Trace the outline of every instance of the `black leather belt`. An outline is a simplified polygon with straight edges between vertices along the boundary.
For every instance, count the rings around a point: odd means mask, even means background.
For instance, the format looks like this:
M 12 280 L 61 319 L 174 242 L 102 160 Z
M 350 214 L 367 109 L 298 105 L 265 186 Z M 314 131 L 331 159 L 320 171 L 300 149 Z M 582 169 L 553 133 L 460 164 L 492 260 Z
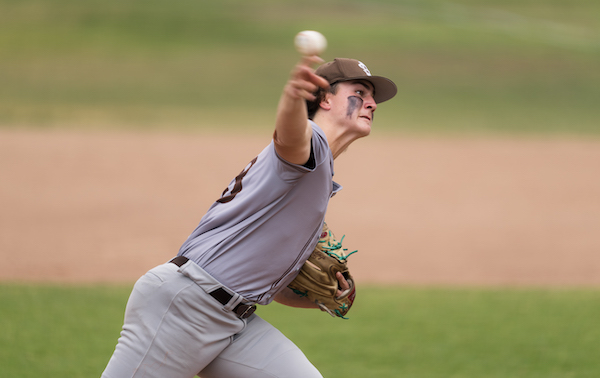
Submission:
M 232 311 L 241 319 L 246 319 L 254 313 L 256 309 L 256 305 L 251 305 L 239 303 Z M 231 299 L 234 296 L 222 288 L 219 288 L 207 294 L 209 294 L 223 305 L 228 304 Z M 169 262 L 180 267 L 186 263 L 189 259 L 183 256 L 178 256 L 174 258 Z

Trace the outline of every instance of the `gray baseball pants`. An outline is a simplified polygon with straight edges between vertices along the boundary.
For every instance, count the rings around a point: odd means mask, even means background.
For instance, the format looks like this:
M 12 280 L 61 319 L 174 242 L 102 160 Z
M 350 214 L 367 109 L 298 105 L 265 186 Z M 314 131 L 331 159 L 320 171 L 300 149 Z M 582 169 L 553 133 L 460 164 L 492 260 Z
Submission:
M 308 360 L 300 349 L 275 328 L 255 314 L 246 319 L 241 319 L 230 310 L 244 299 L 237 294 L 224 306 L 207 293 L 223 286 L 195 263 L 189 261 L 180 267 L 168 262 L 150 270 L 136 282 L 126 306 L 123 329 L 114 352 L 103 374 L 102 378 L 189 378 L 198 375 L 203 378 L 255 378 L 263 377 L 310 378 L 323 377 Z

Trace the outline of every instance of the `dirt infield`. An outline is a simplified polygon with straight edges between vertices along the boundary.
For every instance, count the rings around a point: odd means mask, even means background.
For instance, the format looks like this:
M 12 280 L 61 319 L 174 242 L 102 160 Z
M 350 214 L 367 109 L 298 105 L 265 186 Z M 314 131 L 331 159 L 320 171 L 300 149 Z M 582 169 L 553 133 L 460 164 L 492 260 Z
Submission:
M 344 245 L 360 251 L 349 261 L 358 281 L 376 283 L 483 285 L 600 285 L 600 141 L 462 138 L 440 139 L 429 137 L 372 137 L 358 142 L 336 161 L 336 179 L 345 188 L 330 204 L 328 222 L 337 234 L 346 234 Z M 269 142 L 269 136 L 154 133 L 150 134 L 55 131 L 0 130 L 0 281 L 99 282 L 132 282 L 148 269 L 172 257 L 207 209 L 234 176 Z

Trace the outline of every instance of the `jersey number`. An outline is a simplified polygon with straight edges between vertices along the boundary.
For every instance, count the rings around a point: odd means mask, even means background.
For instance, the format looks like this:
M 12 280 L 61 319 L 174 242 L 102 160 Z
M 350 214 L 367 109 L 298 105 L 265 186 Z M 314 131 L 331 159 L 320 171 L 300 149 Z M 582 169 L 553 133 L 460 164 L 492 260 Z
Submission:
M 241 171 L 239 175 L 235 178 L 235 182 L 233 187 L 230 193 L 225 196 L 229 189 L 229 187 L 224 190 L 221 198 L 215 201 L 221 203 L 227 203 L 233 200 L 238 193 L 242 190 L 242 180 L 248 172 L 252 166 L 256 163 L 258 157 L 255 157 L 244 170 Z

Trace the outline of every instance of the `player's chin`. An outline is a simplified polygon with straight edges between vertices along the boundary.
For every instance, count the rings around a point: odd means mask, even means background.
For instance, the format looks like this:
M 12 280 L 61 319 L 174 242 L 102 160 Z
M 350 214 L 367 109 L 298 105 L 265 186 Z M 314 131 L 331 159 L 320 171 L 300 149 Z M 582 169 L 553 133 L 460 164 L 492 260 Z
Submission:
M 369 135 L 370 135 L 371 131 L 371 120 L 370 120 L 363 118 L 359 125 L 359 133 L 360 137 L 365 137 Z

